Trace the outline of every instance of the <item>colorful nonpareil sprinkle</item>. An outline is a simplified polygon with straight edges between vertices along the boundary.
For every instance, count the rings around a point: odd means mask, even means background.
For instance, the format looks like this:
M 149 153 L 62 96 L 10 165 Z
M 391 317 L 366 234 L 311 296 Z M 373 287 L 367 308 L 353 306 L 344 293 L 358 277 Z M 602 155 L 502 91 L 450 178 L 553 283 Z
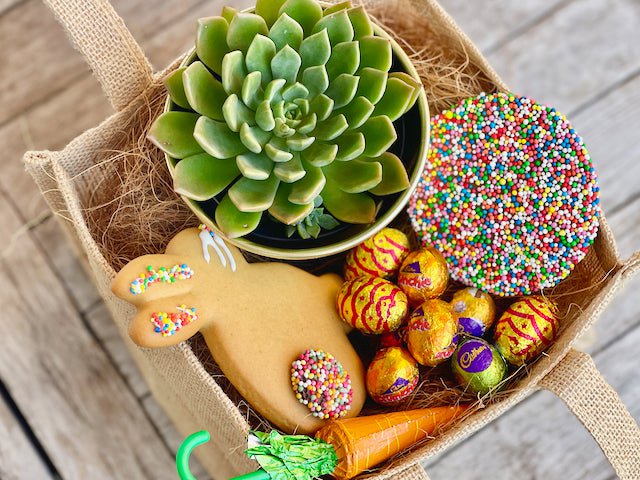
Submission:
M 344 370 L 343 365 L 330 354 L 320 350 L 311 349 L 304 352 L 292 363 L 291 376 L 291 381 L 296 397 L 302 404 L 306 405 L 315 417 L 326 419 L 340 418 L 345 415 L 350 408 L 353 398 L 353 392 L 350 377 Z
M 177 307 L 178 312 L 154 312 L 150 320 L 154 326 L 154 331 L 161 334 L 165 337 L 171 336 L 178 332 L 183 327 L 197 320 L 196 308 L 187 308 L 184 304 Z
M 139 275 L 136 279 L 131 282 L 130 290 L 132 294 L 136 295 L 144 293 L 147 289 L 147 288 L 156 283 L 174 283 L 178 280 L 191 279 L 194 273 L 188 265 L 184 264 L 177 264 L 170 268 L 161 267 L 157 270 L 150 266 L 148 266 L 146 272 Z
M 466 284 L 502 296 L 523 295 L 553 286 L 568 275 L 574 266 L 582 260 L 597 234 L 600 209 L 595 173 L 585 146 L 565 117 L 552 108 L 542 106 L 528 98 L 498 92 L 464 100 L 458 106 L 435 117 L 432 122 L 429 156 L 421 181 L 410 202 L 409 211 L 414 228 L 424 245 L 433 244 L 446 258 L 452 277 Z

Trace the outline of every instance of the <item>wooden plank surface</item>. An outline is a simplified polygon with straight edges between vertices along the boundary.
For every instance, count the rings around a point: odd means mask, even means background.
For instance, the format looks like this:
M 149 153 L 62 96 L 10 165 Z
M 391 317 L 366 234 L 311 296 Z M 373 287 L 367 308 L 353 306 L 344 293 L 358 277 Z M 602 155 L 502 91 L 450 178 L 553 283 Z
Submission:
M 0 376 L 54 465 L 64 478 L 112 479 L 117 478 L 172 478 L 173 459 L 143 410 L 95 339 L 91 337 L 41 252 L 30 236 L 24 236 L 0 265 L 0 303 L 3 307 L 2 320 L 4 333 L 0 339 Z M 11 232 L 17 228 L 19 220 L 2 195 L 0 199 L 0 230 L 3 250 Z
M 25 433 L 17 418 L 0 395 L 0 478 L 4 480 L 10 480 L 39 479 L 46 480 L 54 478 L 50 471 Z

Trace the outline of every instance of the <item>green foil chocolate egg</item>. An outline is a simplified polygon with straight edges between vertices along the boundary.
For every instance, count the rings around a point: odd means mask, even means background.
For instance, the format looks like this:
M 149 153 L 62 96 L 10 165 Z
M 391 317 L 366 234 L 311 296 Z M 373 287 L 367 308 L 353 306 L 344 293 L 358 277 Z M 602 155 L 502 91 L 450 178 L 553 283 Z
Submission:
M 467 338 L 461 342 L 452 357 L 452 371 L 461 386 L 474 393 L 485 394 L 491 390 L 499 386 L 504 379 L 507 371 L 507 367 L 505 361 L 495 348 L 485 341 L 479 338 Z

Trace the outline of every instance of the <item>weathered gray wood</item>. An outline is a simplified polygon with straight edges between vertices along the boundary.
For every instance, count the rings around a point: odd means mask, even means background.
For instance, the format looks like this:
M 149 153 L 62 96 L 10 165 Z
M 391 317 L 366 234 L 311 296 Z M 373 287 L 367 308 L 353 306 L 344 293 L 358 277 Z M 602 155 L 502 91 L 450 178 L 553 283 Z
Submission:
M 452 478 L 463 478 L 467 480 L 479 480 L 488 478 L 505 479 L 574 479 L 607 480 L 615 478 L 613 470 L 600 450 L 584 428 L 559 399 L 549 392 L 540 392 L 525 401 L 463 443 L 428 464 L 427 470 L 432 480 L 442 480 Z M 595 361 L 605 378 L 620 395 L 622 400 L 636 419 L 640 419 L 640 382 L 636 382 L 638 365 L 637 356 L 637 346 L 640 341 L 640 326 L 615 344 L 595 355 Z
M 569 114 L 583 103 L 596 98 L 612 86 L 640 68 L 640 57 L 637 46 L 640 42 L 640 31 L 637 27 L 640 16 L 640 3 L 635 1 L 613 0 L 603 2 L 599 0 L 582 0 L 573 2 L 555 12 L 543 23 L 535 26 L 520 36 L 496 49 L 488 55 L 489 60 L 508 85 L 517 92 L 526 94 L 543 103 L 553 105 L 565 114 Z
M 21 239 L 19 247 L 0 266 L 0 300 L 4 333 L 0 338 L 0 375 L 43 447 L 62 476 L 68 478 L 112 479 L 117 478 L 173 478 L 173 460 L 139 405 L 97 342 L 90 336 L 42 254 L 29 235 Z M 19 226 L 19 220 L 2 195 L 0 201 L 0 236 L 3 247 L 12 232 Z
M 637 127 L 640 116 L 640 75 L 600 97 L 593 103 L 573 116 L 571 120 L 575 128 L 584 139 L 598 173 L 603 206 L 607 212 L 621 207 L 640 192 L 638 181 L 640 177 L 640 151 L 637 147 L 637 136 L 633 132 L 633 127 Z M 640 61 L 640 51 L 635 58 Z
M 151 420 L 154 424 L 164 441 L 174 456 L 185 437 L 178 432 L 173 424 L 167 416 L 164 411 L 150 394 L 142 398 L 142 404 Z M 190 467 L 191 471 L 198 480 L 210 480 L 211 478 L 202 465 L 193 454 L 190 459 Z M 213 437 L 215 436 L 215 432 L 211 432 Z M 215 441 L 214 437 L 211 441 Z
M 0 396 L 0 478 L 6 480 L 39 479 L 45 480 L 54 478 L 49 470 L 27 437 L 18 421 Z
M 446 9 L 480 49 L 485 52 L 495 48 L 517 33 L 541 22 L 554 11 L 568 0 L 554 0 L 542 2 L 538 0 L 520 0 L 516 1 L 504 0 L 487 0 L 471 2 L 467 0 L 440 0 L 440 4 Z
M 75 308 L 83 312 L 100 301 L 100 296 L 93 282 L 88 273 L 82 266 L 76 253 L 59 223 L 52 215 L 31 230 L 38 243 L 46 246 L 45 253 L 53 269 L 73 300 Z
M 114 366 L 125 380 L 138 399 L 150 394 L 149 389 L 145 381 L 127 349 L 123 340 L 120 335 L 114 322 L 104 303 L 99 303 L 86 313 L 85 317 L 92 331 L 100 343 L 107 352 Z
M 24 0 L 0 0 L 0 15 L 1 15 L 11 8 L 15 7 L 18 4 Z

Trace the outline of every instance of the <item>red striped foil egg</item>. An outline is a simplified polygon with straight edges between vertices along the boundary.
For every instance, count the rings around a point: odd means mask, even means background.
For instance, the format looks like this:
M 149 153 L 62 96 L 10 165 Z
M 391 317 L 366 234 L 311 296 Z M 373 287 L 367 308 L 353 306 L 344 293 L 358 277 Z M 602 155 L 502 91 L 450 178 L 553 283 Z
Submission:
M 391 228 L 385 228 L 350 251 L 347 255 L 345 262 L 344 274 L 345 280 L 351 280 L 359 276 L 368 276 L 384 278 L 390 278 L 396 275 L 400 266 L 410 250 L 409 238 L 401 231 Z
M 358 277 L 344 283 L 337 297 L 337 310 L 344 321 L 360 331 L 369 334 L 381 334 L 393 331 L 399 328 L 406 317 L 408 312 L 408 301 L 406 296 L 399 287 L 386 280 L 375 277 Z
M 557 309 L 553 302 L 545 298 L 537 296 L 531 296 L 512 303 L 496 323 L 494 336 L 495 346 L 508 363 L 515 365 L 522 365 L 534 359 L 553 343 L 559 328 L 559 324 L 556 313 Z

